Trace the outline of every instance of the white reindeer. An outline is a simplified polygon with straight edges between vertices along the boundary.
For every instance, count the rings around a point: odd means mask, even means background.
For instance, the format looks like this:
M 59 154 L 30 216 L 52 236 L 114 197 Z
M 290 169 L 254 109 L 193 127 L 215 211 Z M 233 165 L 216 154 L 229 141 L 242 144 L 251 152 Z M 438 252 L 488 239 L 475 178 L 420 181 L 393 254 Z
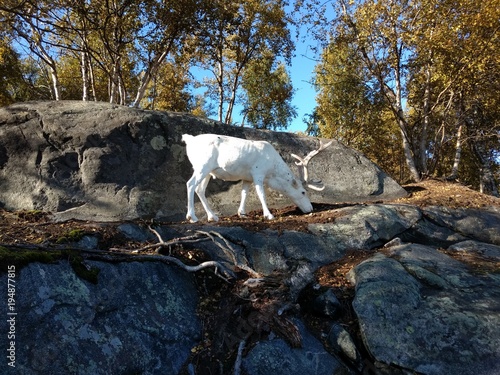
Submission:
M 192 222 L 197 222 L 194 206 L 194 192 L 196 192 L 207 214 L 209 221 L 218 221 L 216 214 L 210 209 L 204 192 L 212 176 L 227 181 L 237 181 L 242 180 L 242 192 L 238 215 L 245 216 L 245 206 L 248 190 L 253 181 L 263 209 L 263 215 L 270 220 L 275 219 L 267 207 L 265 199 L 264 184 L 286 195 L 305 213 L 311 212 L 313 207 L 302 184 L 316 190 L 323 190 L 324 186 L 317 183 L 308 183 L 307 165 L 311 158 L 332 143 L 321 144 L 319 149 L 311 152 L 304 159 L 292 154 L 293 157 L 299 160 L 298 164 L 301 180 L 296 177 L 271 144 L 265 141 L 255 141 L 220 135 L 206 134 L 195 136 L 184 134 L 181 139 L 186 143 L 187 155 L 194 169 L 194 173 L 187 183 L 188 209 L 186 218 Z

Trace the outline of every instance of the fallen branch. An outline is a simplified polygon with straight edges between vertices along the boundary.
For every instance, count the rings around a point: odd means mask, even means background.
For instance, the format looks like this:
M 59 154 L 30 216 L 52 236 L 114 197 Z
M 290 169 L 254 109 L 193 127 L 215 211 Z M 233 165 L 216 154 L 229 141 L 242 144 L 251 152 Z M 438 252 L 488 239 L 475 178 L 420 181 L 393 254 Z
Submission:
M 68 252 L 77 252 L 80 254 L 85 254 L 85 259 L 110 262 L 152 261 L 161 262 L 167 264 L 174 264 L 179 267 L 188 272 L 196 272 L 208 268 L 213 268 L 216 275 L 227 282 L 231 279 L 236 278 L 236 275 L 229 269 L 216 261 L 206 261 L 194 266 L 186 265 L 180 260 L 174 257 L 165 255 L 135 255 L 136 253 L 129 250 L 117 250 L 119 249 L 102 250 L 75 248 L 65 246 L 51 247 L 41 245 L 25 244 L 0 244 L 0 246 L 7 248 L 12 248 L 24 250 L 46 252 L 53 253 L 58 251 L 64 254 Z
M 235 249 L 231 246 L 230 242 L 219 233 L 214 231 L 209 232 L 201 231 L 196 231 L 196 232 L 204 235 L 211 239 L 216 245 L 224 251 L 224 253 L 232 259 L 234 266 L 235 266 L 247 272 L 255 278 L 259 278 L 261 275 L 246 264 L 241 263 L 237 258 L 237 254 Z M 224 245 L 217 241 L 214 236 L 217 237 L 223 241 Z
M 201 237 L 197 234 L 189 236 L 179 238 L 175 238 L 168 241 L 164 241 L 161 236 L 157 231 L 150 227 L 149 229 L 157 236 L 159 242 L 152 244 L 150 244 L 134 250 L 131 252 L 138 253 L 148 251 L 154 249 L 156 249 L 155 253 L 159 253 L 160 249 L 165 247 L 170 249 L 171 247 L 188 243 L 194 243 L 201 242 L 209 240 L 209 238 L 205 238 Z M 109 250 L 120 251 L 129 251 L 131 250 L 116 248 L 112 248 Z
M 240 254 L 224 236 L 217 232 L 196 231 L 194 235 L 177 238 L 165 241 L 159 232 L 150 226 L 149 229 L 154 233 L 158 240 L 157 243 L 149 244 L 134 250 L 129 249 L 111 248 L 108 251 L 77 248 L 71 248 L 67 246 L 60 246 L 40 245 L 28 244 L 24 245 L 20 244 L 11 245 L 7 244 L 2 245 L 5 247 L 11 247 L 31 249 L 46 251 L 76 251 L 87 254 L 86 258 L 95 260 L 114 261 L 158 261 L 170 264 L 174 264 L 188 272 L 196 272 L 203 269 L 214 267 L 216 275 L 227 281 L 231 278 L 236 278 L 234 272 L 216 261 L 207 261 L 195 266 L 191 266 L 184 264 L 181 260 L 169 255 L 159 255 L 160 249 L 165 248 L 171 249 L 172 246 L 177 246 L 185 244 L 191 244 L 210 240 L 220 248 L 232 262 L 234 266 L 246 272 L 254 278 L 259 278 L 262 276 L 249 266 L 245 256 Z M 138 255 L 140 253 L 152 250 L 154 248 L 157 255 Z
M 133 255 L 129 252 L 127 253 L 114 251 L 110 252 L 105 252 L 90 250 L 80 250 L 83 252 L 88 254 L 86 259 L 97 260 L 105 260 L 109 261 L 111 256 L 116 261 L 156 261 L 168 264 L 174 264 L 179 267 L 188 272 L 196 272 L 208 268 L 213 268 L 216 275 L 227 282 L 231 279 L 236 278 L 235 274 L 230 270 L 217 261 L 206 261 L 194 266 L 187 265 L 179 259 L 172 256 L 164 255 Z M 116 259 L 121 255 L 122 259 Z

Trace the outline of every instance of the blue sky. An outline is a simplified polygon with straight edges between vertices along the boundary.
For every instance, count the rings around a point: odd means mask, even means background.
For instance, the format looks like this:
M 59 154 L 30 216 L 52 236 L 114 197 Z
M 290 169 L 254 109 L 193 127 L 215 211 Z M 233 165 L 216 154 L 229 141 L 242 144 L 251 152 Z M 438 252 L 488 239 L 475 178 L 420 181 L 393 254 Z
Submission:
M 311 48 L 310 41 L 300 41 L 295 41 L 296 45 L 295 53 L 290 66 L 286 67 L 290 75 L 295 92 L 292 101 L 292 105 L 296 107 L 297 115 L 288 128 L 282 131 L 291 132 L 304 132 L 308 126 L 303 122 L 304 115 L 312 113 L 316 105 L 315 96 L 316 98 L 316 92 L 311 82 L 315 66 L 317 63 L 317 56 Z M 191 73 L 200 80 L 205 76 L 212 78 L 212 73 L 196 67 L 192 67 Z M 242 118 L 240 113 L 242 108 L 240 105 L 236 104 L 232 115 L 233 121 L 236 125 L 241 122 Z M 196 93 L 202 93 L 207 90 L 203 86 L 198 89 L 194 89 Z M 216 119 L 216 114 L 211 118 Z
M 317 58 L 314 52 L 312 51 L 308 42 L 297 42 L 295 56 L 292 60 L 292 66 L 288 67 L 289 71 L 295 91 L 292 104 L 296 107 L 297 112 L 297 116 L 286 131 L 292 132 L 305 131 L 307 126 L 303 121 L 303 117 L 307 114 L 311 114 L 316 105 L 315 96 L 316 98 L 316 91 L 310 82 L 312 78 L 314 69 L 317 62 Z

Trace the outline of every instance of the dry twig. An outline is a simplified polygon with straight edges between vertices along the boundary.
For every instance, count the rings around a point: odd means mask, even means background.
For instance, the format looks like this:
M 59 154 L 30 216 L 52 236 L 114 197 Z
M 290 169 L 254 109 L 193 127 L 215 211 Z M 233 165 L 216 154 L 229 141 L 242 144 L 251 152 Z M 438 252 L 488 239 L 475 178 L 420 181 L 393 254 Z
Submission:
M 211 239 L 217 246 L 223 250 L 226 255 L 232 259 L 234 266 L 249 273 L 253 277 L 258 278 L 262 276 L 250 267 L 247 263 L 248 263 L 245 258 L 245 264 L 239 261 L 238 259 L 236 250 L 232 247 L 229 241 L 219 233 L 214 231 L 207 232 L 203 231 L 196 231 L 196 232 L 204 235 Z M 215 237 L 216 237 L 222 240 L 223 244 L 219 241 L 217 241 Z

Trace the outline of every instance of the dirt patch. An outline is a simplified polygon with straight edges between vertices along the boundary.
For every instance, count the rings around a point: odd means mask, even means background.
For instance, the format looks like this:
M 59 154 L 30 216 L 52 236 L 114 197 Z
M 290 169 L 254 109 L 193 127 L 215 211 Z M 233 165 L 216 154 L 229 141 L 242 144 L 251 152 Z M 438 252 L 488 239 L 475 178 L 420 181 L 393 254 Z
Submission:
M 481 193 L 459 183 L 445 181 L 433 179 L 429 179 L 418 183 L 409 184 L 404 186 L 405 190 L 409 193 L 408 197 L 399 199 L 394 203 L 402 203 L 415 205 L 420 207 L 431 206 L 445 206 L 451 208 L 477 208 L 500 207 L 500 198 L 495 197 Z
M 0 210 L 0 245 L 22 245 L 29 244 L 50 247 L 54 245 L 61 245 L 78 242 L 85 236 L 93 236 L 97 238 L 99 242 L 99 248 L 106 249 L 112 247 L 135 246 L 135 244 L 131 243 L 116 229 L 116 225 L 112 225 L 105 223 L 90 222 L 71 220 L 60 223 L 55 223 L 51 221 L 50 214 L 38 211 L 21 211 L 13 212 L 4 210 Z

